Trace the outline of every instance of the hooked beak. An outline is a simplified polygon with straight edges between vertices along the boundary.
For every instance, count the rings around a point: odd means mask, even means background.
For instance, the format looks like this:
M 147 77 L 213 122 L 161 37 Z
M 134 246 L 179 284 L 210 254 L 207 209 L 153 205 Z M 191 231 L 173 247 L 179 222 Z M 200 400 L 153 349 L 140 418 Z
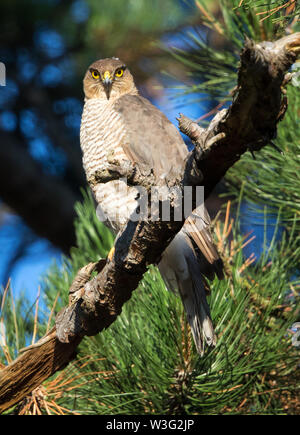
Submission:
M 112 87 L 113 80 L 110 73 L 107 71 L 106 71 L 103 76 L 102 81 L 104 88 L 107 99 L 108 100 L 109 100 Z

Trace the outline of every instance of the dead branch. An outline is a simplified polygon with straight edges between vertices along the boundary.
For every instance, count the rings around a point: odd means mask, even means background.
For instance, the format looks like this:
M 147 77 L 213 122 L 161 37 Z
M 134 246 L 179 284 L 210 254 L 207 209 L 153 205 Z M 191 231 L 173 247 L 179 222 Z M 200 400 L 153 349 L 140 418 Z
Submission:
M 89 280 L 90 274 L 96 266 L 87 267 L 82 276 L 82 270 L 77 277 L 77 281 L 72 287 L 69 306 L 64 308 L 56 317 L 56 326 L 51 332 L 51 336 L 27 350 L 12 363 L 0 372 L 0 411 L 7 409 L 23 398 L 56 371 L 61 369 L 73 358 L 76 347 L 84 336 L 95 335 L 110 325 L 121 312 L 123 304 L 130 298 L 146 271 L 148 265 L 157 263 L 163 251 L 183 225 L 183 221 L 154 221 L 142 219 L 137 222 L 129 221 L 123 232 L 116 242 L 114 260 L 105 264 L 102 270 L 93 279 Z M 276 135 L 277 124 L 283 118 L 287 105 L 286 97 L 281 93 L 286 73 L 295 60 L 300 51 L 300 32 L 283 38 L 275 42 L 265 42 L 258 45 L 247 39 L 241 55 L 241 62 L 238 74 L 238 83 L 233 101 L 229 109 L 220 111 L 211 122 L 207 129 L 200 128 L 197 124 L 181 115 L 179 119 L 179 128 L 190 136 L 196 146 L 182 165 L 182 180 L 173 180 L 173 184 L 182 187 L 186 185 L 204 185 L 206 198 L 226 172 L 247 150 L 256 151 L 269 144 Z M 142 186 L 150 183 L 143 171 L 137 175 Z M 175 194 L 170 200 L 172 214 L 178 204 L 178 199 Z M 130 172 L 133 168 L 126 168 L 129 181 L 136 182 L 136 173 Z M 114 166 L 113 171 L 103 175 L 116 177 L 123 172 Z M 103 266 L 103 262 L 97 265 L 98 270 Z

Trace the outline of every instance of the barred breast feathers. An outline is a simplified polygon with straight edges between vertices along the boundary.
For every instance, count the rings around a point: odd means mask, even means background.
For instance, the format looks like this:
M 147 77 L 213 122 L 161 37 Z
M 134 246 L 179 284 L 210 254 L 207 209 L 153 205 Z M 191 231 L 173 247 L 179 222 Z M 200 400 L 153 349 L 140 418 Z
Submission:
M 83 154 L 83 165 L 88 178 L 97 169 L 103 168 L 107 162 L 107 155 L 113 151 L 115 157 L 119 160 L 127 159 L 122 147 L 122 143 L 124 143 L 126 135 L 125 127 L 122 122 L 121 115 L 113 109 L 113 104 L 109 101 L 105 101 L 97 99 L 88 99 L 85 103 L 82 118 L 80 132 L 80 141 Z M 113 229 L 117 231 L 126 223 L 130 215 L 136 209 L 136 191 L 133 187 L 125 191 L 126 187 L 124 182 L 112 181 L 107 183 L 97 185 L 93 189 L 96 200 L 105 215 L 108 219 Z
M 121 144 L 125 139 L 125 130 L 119 113 L 114 110 L 112 105 L 109 101 L 105 101 L 97 99 L 90 99 L 85 102 L 82 118 L 80 133 L 80 138 L 83 155 L 83 161 L 84 167 L 88 177 L 97 168 L 103 167 L 107 161 L 107 155 L 113 151 L 117 159 L 127 159 Z

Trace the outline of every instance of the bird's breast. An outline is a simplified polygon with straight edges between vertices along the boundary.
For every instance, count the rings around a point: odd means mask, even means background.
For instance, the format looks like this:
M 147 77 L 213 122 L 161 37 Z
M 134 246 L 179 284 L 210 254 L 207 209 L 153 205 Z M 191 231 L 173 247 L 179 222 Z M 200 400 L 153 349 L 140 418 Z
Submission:
M 122 144 L 126 143 L 126 134 L 125 127 L 122 122 L 121 115 L 115 110 L 110 102 L 94 99 L 90 99 L 85 102 L 81 123 L 80 136 L 80 141 L 83 154 L 83 165 L 88 179 L 97 169 L 104 169 L 108 162 L 108 156 L 111 155 L 120 162 L 128 159 L 123 150 Z M 124 186 L 124 182 L 113 181 L 101 184 L 93 187 L 96 200 L 102 212 L 99 211 L 98 216 L 103 213 L 110 223 L 112 228 L 117 231 L 127 220 L 136 207 L 136 190 L 130 187 Z
M 127 159 L 122 146 L 125 139 L 125 130 L 119 113 L 113 109 L 113 105 L 109 101 L 105 101 L 97 99 L 90 99 L 85 102 L 81 123 L 80 136 L 81 147 L 83 152 L 83 164 L 88 177 L 97 169 L 104 168 L 107 163 L 107 159 L 108 155 L 113 155 L 117 160 Z

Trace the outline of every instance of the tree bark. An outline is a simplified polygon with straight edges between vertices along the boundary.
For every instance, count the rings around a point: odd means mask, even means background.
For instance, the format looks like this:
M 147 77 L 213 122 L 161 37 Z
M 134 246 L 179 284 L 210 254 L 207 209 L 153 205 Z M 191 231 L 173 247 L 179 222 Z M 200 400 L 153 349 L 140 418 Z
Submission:
M 44 344 L 22 354 L 11 364 L 1 371 L 1 399 L 0 412 L 12 406 L 21 400 L 29 394 L 36 388 L 46 379 L 56 372 L 64 367 L 74 358 L 76 349 L 81 340 L 79 337 L 70 344 L 61 343 L 57 340 L 54 327 Z
M 70 290 L 70 304 L 57 315 L 56 326 L 51 333 L 50 338 L 45 337 L 34 346 L 29 347 L 27 351 L 0 373 L 0 411 L 5 410 L 24 397 L 46 378 L 56 371 L 64 367 L 71 359 L 75 349 L 82 337 L 96 334 L 109 326 L 121 312 L 123 304 L 128 300 L 142 278 L 149 264 L 157 263 L 161 255 L 172 239 L 181 228 L 184 222 L 172 220 L 167 222 L 160 219 L 156 221 L 142 219 L 137 222 L 129 221 L 121 236 L 116 240 L 114 258 L 106 264 L 102 262 L 88 265 L 79 272 Z M 283 118 L 287 105 L 286 97 L 282 93 L 282 86 L 288 81 L 289 75 L 285 73 L 295 61 L 300 51 L 300 32 L 283 38 L 273 43 L 267 42 L 255 44 L 248 39 L 241 54 L 241 63 L 238 74 L 238 82 L 232 105 L 226 110 L 219 112 L 211 122 L 208 128 L 204 129 L 185 117 L 180 115 L 179 122 L 180 129 L 190 136 L 196 146 L 183 164 L 181 179 L 168 180 L 170 185 L 176 185 L 182 189 L 185 185 L 204 185 L 206 198 L 229 168 L 248 150 L 254 152 L 269 144 L 276 135 L 277 124 Z M 142 186 L 147 185 L 148 179 L 143 172 L 138 174 L 131 172 L 128 179 L 137 183 L 139 176 Z M 179 197 L 170 196 L 171 214 L 178 205 Z M 100 273 L 89 281 L 91 273 L 95 268 Z M 114 167 L 113 178 L 119 170 Z

